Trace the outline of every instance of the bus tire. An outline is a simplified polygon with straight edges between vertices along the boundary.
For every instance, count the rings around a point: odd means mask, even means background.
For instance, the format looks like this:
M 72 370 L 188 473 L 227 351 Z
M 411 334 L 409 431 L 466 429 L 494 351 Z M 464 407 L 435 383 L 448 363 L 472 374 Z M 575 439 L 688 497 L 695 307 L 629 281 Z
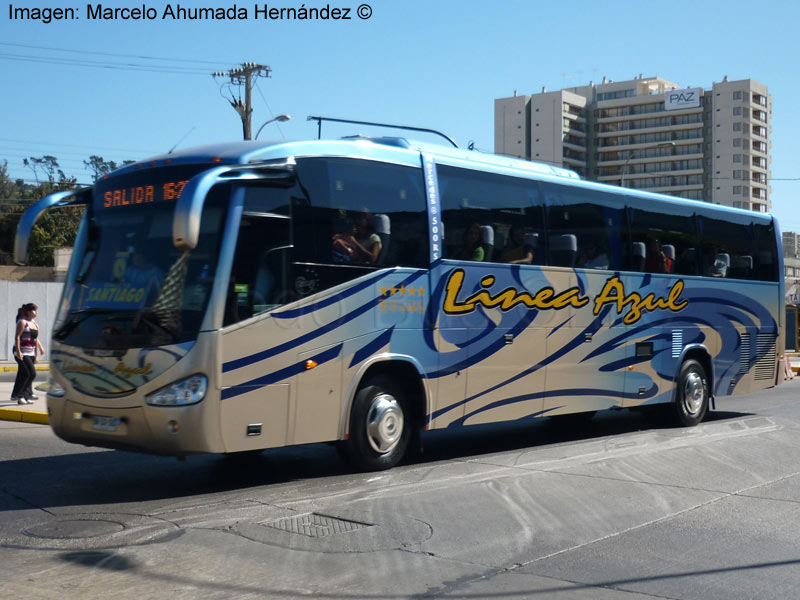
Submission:
M 412 428 L 407 398 L 403 387 L 390 377 L 378 376 L 363 383 L 356 393 L 351 412 L 349 438 L 347 442 L 347 451 L 352 462 L 361 470 L 374 471 L 389 469 L 397 465 L 404 455 L 408 447 Z
M 707 413 L 709 402 L 709 387 L 708 378 L 704 368 L 701 363 L 693 359 L 688 359 L 682 364 L 678 378 L 674 414 L 678 423 L 683 426 L 694 426 L 701 422 Z

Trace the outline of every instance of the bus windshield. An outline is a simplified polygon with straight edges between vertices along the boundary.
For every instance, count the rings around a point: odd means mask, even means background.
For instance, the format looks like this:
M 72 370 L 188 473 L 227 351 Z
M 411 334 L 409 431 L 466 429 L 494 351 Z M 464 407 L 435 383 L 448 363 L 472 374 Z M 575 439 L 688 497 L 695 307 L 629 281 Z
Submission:
M 215 273 L 222 229 L 230 186 L 217 186 L 205 201 L 197 247 L 188 253 L 175 249 L 172 240 L 172 227 L 175 204 L 188 180 L 205 166 L 184 167 L 150 169 L 107 179 L 96 184 L 91 216 L 84 233 L 85 239 L 77 245 L 74 260 L 78 266 L 72 270 L 54 333 L 54 339 L 75 346 L 114 349 L 121 349 L 172 344 L 196 339 L 204 314 Z

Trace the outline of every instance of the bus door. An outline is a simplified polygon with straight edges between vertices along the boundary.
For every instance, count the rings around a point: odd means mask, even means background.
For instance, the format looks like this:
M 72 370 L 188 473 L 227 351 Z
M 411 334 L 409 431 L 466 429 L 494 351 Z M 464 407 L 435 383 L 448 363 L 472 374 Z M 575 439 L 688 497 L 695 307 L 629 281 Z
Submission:
M 279 375 L 296 359 L 292 352 L 270 354 L 271 349 L 289 341 L 296 331 L 270 316 L 271 312 L 296 299 L 292 275 L 292 250 L 288 192 L 285 186 L 242 188 L 234 193 L 232 213 L 241 212 L 239 224 L 232 223 L 231 238 L 236 237 L 222 320 L 221 345 L 222 378 L 221 427 L 227 452 L 284 445 L 289 442 L 289 425 L 291 413 L 292 378 Z M 232 238 L 226 241 L 233 246 Z

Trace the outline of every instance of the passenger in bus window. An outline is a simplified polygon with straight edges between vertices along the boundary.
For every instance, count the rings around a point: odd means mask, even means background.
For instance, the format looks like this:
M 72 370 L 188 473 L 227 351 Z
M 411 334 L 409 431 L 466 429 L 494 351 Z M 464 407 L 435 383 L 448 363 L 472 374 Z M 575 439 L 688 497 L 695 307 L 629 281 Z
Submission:
M 151 263 L 146 253 L 138 250 L 131 250 L 130 255 L 130 262 L 125 271 L 125 282 L 136 288 L 144 290 L 144 306 L 150 306 L 155 301 L 160 291 L 164 276 L 162 270 L 157 266 Z
M 584 250 L 584 261 L 578 264 L 584 268 L 599 269 L 609 269 L 610 262 L 608 256 L 605 252 L 601 251 L 596 241 L 589 239 L 585 245 Z
M 509 239 L 507 244 L 500 256 L 499 262 L 514 264 L 533 264 L 534 252 L 532 246 L 525 244 L 524 237 L 524 228 L 517 226 L 512 226 L 509 235 Z
M 663 250 L 659 238 L 652 238 L 649 242 L 645 265 L 645 271 L 651 273 L 672 273 L 673 262 L 666 254 Z
M 357 214 L 353 221 L 345 221 L 345 225 L 340 225 L 340 231 L 334 234 L 332 239 L 333 249 L 333 257 L 335 262 L 359 262 L 376 263 L 382 247 L 381 239 L 378 234 L 373 231 L 371 214 L 367 211 Z
M 378 234 L 374 231 L 371 212 L 365 211 L 358 214 L 355 219 L 355 239 L 357 244 L 358 258 L 361 262 L 365 262 L 376 263 L 382 247 L 381 239 Z
M 482 237 L 479 223 L 473 222 L 464 230 L 463 243 L 462 247 L 455 258 L 459 260 L 464 260 L 481 262 L 485 260 L 485 252 L 482 246 Z
M 355 227 L 351 219 L 340 219 L 334 226 L 335 232 L 332 237 L 332 258 L 333 262 L 344 263 L 351 262 L 354 258 L 356 254 L 356 242 L 354 237 Z

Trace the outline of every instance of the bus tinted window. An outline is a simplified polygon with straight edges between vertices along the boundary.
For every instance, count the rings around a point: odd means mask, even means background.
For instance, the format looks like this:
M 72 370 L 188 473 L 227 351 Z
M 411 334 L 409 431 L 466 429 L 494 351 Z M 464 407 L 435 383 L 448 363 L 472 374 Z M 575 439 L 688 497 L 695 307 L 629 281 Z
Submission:
M 421 169 L 392 164 L 343 158 L 320 158 L 298 160 L 298 173 L 301 185 L 308 194 L 308 199 L 298 200 L 293 211 L 295 222 L 294 246 L 297 258 L 314 263 L 373 266 L 426 266 L 428 238 L 426 226 L 426 212 Z
M 624 228 L 624 213 L 621 204 L 614 201 L 610 195 L 597 191 L 547 183 L 542 183 L 547 210 L 548 239 L 549 249 L 549 264 L 557 266 L 620 270 L 623 264 Z
M 500 262 L 522 264 L 543 264 L 544 255 L 542 210 L 537 183 L 529 180 L 447 166 L 437 165 L 445 238 L 445 258 L 485 262 Z
M 740 223 L 730 220 L 715 219 L 702 215 L 698 215 L 698 224 L 701 235 L 701 258 L 702 274 L 706 276 L 724 278 L 752 279 L 756 278 L 754 254 L 755 254 L 755 242 L 752 226 L 748 223 Z
M 765 281 L 779 281 L 778 257 L 777 252 L 776 237 L 774 225 L 770 222 L 769 224 L 754 224 L 753 227 L 755 235 L 757 249 L 755 258 L 756 278 Z
M 651 211 L 634 208 L 630 208 L 630 255 L 629 269 L 633 271 L 655 273 L 671 273 L 685 275 L 696 275 L 698 271 L 698 243 L 694 216 Z

